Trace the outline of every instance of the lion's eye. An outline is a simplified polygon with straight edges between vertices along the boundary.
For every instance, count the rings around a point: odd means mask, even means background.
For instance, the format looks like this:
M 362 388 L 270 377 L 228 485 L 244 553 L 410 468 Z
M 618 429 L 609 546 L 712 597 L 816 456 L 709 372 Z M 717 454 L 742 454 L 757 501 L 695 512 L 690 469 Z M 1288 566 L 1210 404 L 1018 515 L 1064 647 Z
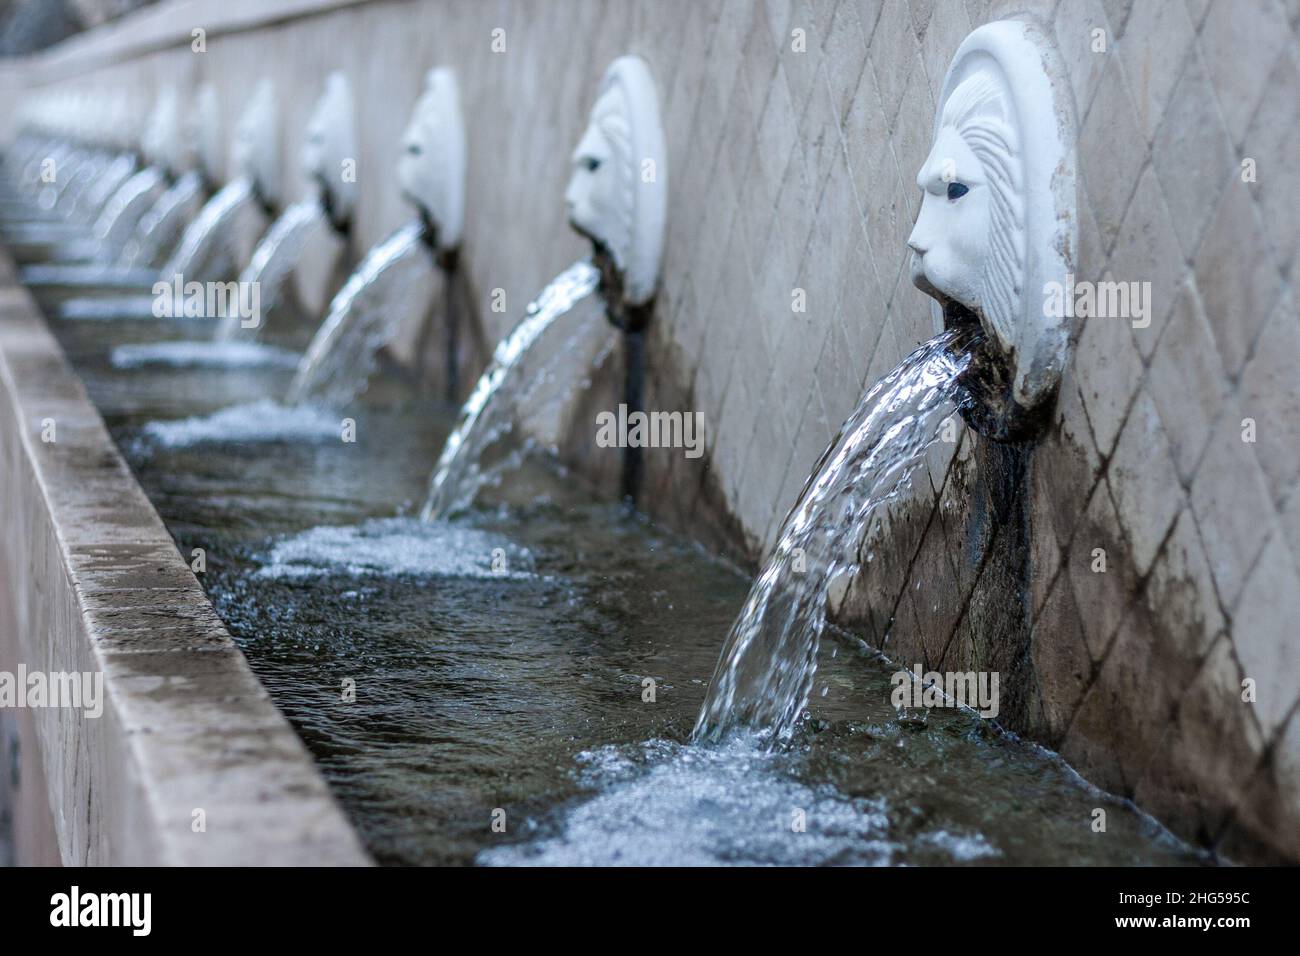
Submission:
M 600 167 L 601 162 L 598 158 L 592 157 L 588 157 L 583 160 L 583 165 L 588 172 L 595 172 Z
M 966 194 L 969 190 L 967 186 L 958 182 L 950 182 L 947 187 L 947 198 L 950 200 L 957 200 Z

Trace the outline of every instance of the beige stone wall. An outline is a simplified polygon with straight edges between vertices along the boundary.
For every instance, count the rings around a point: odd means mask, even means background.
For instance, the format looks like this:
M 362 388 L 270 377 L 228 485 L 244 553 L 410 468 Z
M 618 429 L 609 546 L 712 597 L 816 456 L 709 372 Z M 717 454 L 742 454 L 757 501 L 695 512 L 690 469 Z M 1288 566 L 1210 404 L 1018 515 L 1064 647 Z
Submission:
M 32 75 L 147 89 L 168 80 L 217 82 L 225 115 L 232 116 L 262 75 L 276 76 L 286 101 L 284 145 L 295 145 L 325 73 L 345 68 L 363 105 L 359 242 L 367 246 L 406 217 L 391 175 L 398 133 L 429 65 L 458 68 L 469 124 L 470 171 L 465 262 L 489 341 L 504 334 L 529 296 L 584 249 L 565 227 L 561 200 L 568 160 L 604 64 L 628 50 L 646 57 L 659 83 L 670 157 L 671 209 L 663 283 L 649 350 L 652 403 L 702 410 L 710 439 L 704 464 L 662 453 L 649 457 L 648 507 L 753 559 L 769 546 L 816 458 L 867 387 L 934 331 L 928 303 L 907 281 L 905 241 L 919 204 L 913 176 L 928 149 L 936 93 L 956 44 L 980 22 L 1025 10 L 1049 25 L 1068 69 L 1079 123 L 1080 278 L 1152 282 L 1154 317 L 1147 329 L 1102 319 L 1081 326 L 1051 435 L 1026 460 L 1008 460 L 970 434 L 935 454 L 914 498 L 899 510 L 871 579 L 856 583 L 851 620 L 895 658 L 940 667 L 994 664 L 1015 676 L 1008 723 L 1058 748 L 1097 784 L 1132 796 L 1188 836 L 1250 859 L 1273 852 L 1300 860 L 1300 726 L 1297 721 L 1300 519 L 1300 343 L 1293 286 L 1300 222 L 1295 176 L 1300 4 L 1278 0 L 1030 0 L 1024 3 L 947 0 L 638 0 L 297 2 L 285 21 L 210 37 L 205 55 L 159 40 L 154 48 L 80 74 L 72 56 Z M 615 462 L 590 452 L 586 417 L 576 419 L 567 452 L 608 488 Z M 483 309 L 492 288 L 506 290 L 507 314 Z M 807 313 L 791 313 L 792 289 L 806 290 Z M 585 406 L 609 407 L 609 378 Z M 505 29 L 506 53 L 490 51 L 491 30 Z M 1257 702 L 1241 702 L 1243 678 L 1255 680 Z M 1094 549 L 1106 549 L 1107 572 L 1091 571 Z M 1256 442 L 1242 442 L 1242 419 L 1255 420 Z M 1254 159 L 1256 182 L 1242 182 L 1242 159 Z M 793 29 L 806 31 L 806 52 L 792 50 Z

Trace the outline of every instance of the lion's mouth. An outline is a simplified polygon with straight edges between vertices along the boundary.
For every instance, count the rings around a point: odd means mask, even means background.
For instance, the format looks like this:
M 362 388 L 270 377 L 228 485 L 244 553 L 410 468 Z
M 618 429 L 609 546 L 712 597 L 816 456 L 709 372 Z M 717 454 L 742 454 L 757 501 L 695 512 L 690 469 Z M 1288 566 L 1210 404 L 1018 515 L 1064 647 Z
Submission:
M 942 308 L 945 329 L 969 328 L 982 326 L 982 319 L 978 312 L 949 297 L 940 294 L 936 297 Z

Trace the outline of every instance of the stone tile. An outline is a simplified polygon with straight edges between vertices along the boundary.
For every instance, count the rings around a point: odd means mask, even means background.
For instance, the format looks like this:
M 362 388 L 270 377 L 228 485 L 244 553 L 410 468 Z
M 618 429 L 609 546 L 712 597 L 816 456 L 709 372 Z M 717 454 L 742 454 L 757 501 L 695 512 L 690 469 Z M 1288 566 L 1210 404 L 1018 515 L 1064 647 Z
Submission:
M 1122 619 L 1140 575 L 1127 556 L 1119 519 L 1106 485 L 1103 481 L 1093 491 L 1082 520 L 1075 529 L 1066 553 L 1063 577 L 1072 590 L 1075 605 L 1081 617 L 1080 630 L 1091 660 L 1101 662 Z
M 1210 642 L 1225 626 L 1224 616 L 1219 605 L 1203 543 L 1192 510 L 1186 509 L 1180 514 L 1162 552 L 1153 568 L 1147 586 L 1148 604 L 1159 611 L 1163 623 L 1170 634 L 1183 637 L 1185 657 L 1200 659 L 1206 651 Z
M 888 149 L 888 128 L 885 123 L 874 73 L 869 64 L 863 69 L 842 125 L 842 136 L 860 214 L 865 217 L 865 211 L 871 199 L 874 186 L 867 174 L 874 168 L 882 152 Z
M 1279 730 L 1300 696 L 1294 676 L 1300 672 L 1300 643 L 1295 639 L 1300 618 L 1300 578 L 1292 552 L 1280 533 L 1275 533 L 1266 545 L 1246 583 L 1234 612 L 1232 637 L 1245 677 L 1255 679 L 1257 691 L 1256 713 L 1265 735 L 1270 737 Z
M 760 16 L 756 17 L 758 21 L 764 23 L 769 31 L 774 48 L 778 48 L 788 43 L 790 27 L 798 0 L 761 0 L 760 8 Z
M 842 123 L 851 106 L 852 98 L 858 87 L 860 78 L 867 61 L 867 48 L 859 21 L 859 10 L 854 2 L 840 2 L 836 9 L 822 51 L 823 67 L 829 87 L 836 124 Z
M 1148 310 L 1145 320 L 1132 319 L 1129 323 L 1135 341 L 1145 360 L 1149 361 L 1173 304 L 1185 265 L 1157 178 L 1156 168 L 1149 164 L 1142 173 L 1118 234 L 1110 260 L 1112 278 L 1125 283 L 1150 283 L 1141 287 L 1150 291 L 1145 299 Z
M 789 88 L 790 98 L 796 115 L 801 113 L 812 90 L 821 55 L 821 48 L 824 36 L 819 29 L 810 9 L 803 3 L 795 5 L 794 12 L 784 38 L 778 47 L 784 76 Z M 802 52 L 796 50 L 792 34 L 794 30 L 804 30 L 804 43 Z
M 1075 383 L 1067 377 L 1058 400 L 1060 424 L 1037 449 L 1031 475 L 1034 496 L 1031 514 L 1038 520 L 1051 519 L 1040 526 L 1045 534 L 1049 527 L 1060 548 L 1069 546 L 1083 512 L 1080 503 L 1089 501 L 1102 470 L 1102 459 L 1095 446 L 1081 396 Z
M 1255 163 L 1256 182 L 1251 187 L 1277 262 L 1285 265 L 1291 257 L 1287 250 L 1300 250 L 1300 189 L 1289 172 L 1295 156 L 1300 155 L 1300 100 L 1294 93 L 1300 86 L 1300 53 L 1293 44 L 1280 58 L 1240 149 L 1244 158 L 1252 158 Z M 1293 267 L 1289 274 L 1294 283 L 1296 276 Z
M 986 22 L 990 19 L 990 0 L 965 0 L 965 7 L 969 18 L 973 28 Z
M 1122 622 L 1096 682 L 1096 691 L 1111 702 L 1114 709 L 1107 729 L 1126 783 L 1125 796 L 1131 796 L 1158 752 L 1167 729 L 1176 720 L 1183 701 L 1200 668 L 1200 658 L 1183 656 L 1179 638 L 1161 626 L 1145 607 L 1139 606 Z
M 757 133 L 756 146 L 763 174 L 770 188 L 782 184 L 791 149 L 797 139 L 798 116 L 792 103 L 786 81 L 784 64 L 778 64 L 765 101 Z
M 867 206 L 867 233 L 882 288 L 891 299 L 899 277 L 910 254 L 905 244 L 912 226 L 906 193 L 915 186 L 901 179 L 892 150 L 887 146 L 879 155 L 877 164 L 868 171 L 867 179 L 870 184 L 863 198 Z
M 1229 399 L 1211 437 L 1192 488 L 1191 501 L 1221 601 L 1231 612 L 1254 560 L 1277 521 L 1264 478 L 1251 447 L 1242 441 L 1241 412 L 1235 400 Z
M 1184 254 L 1189 258 L 1195 254 L 1205 227 L 1214 210 L 1226 182 L 1237 171 L 1237 161 L 1229 138 L 1216 109 L 1214 90 L 1206 76 L 1205 65 L 1194 46 L 1163 115 L 1152 146 L 1153 161 L 1159 173 L 1167 204 Z
M 765 13 L 760 10 L 750 21 L 749 31 L 742 48 L 740 70 L 737 82 L 746 86 L 760 115 L 770 89 L 779 59 L 777 43 L 773 39 Z
M 1291 493 L 1300 477 L 1300 378 L 1295 365 L 1300 356 L 1300 327 L 1289 291 L 1280 299 L 1259 339 L 1253 356 L 1243 371 L 1238 398 L 1243 417 L 1254 418 L 1257 427 L 1255 451 L 1275 502 L 1280 503 Z
M 1137 113 L 1138 126 L 1149 140 L 1153 137 L 1196 31 L 1186 8 L 1178 2 L 1140 2 L 1133 5 L 1129 16 L 1122 26 L 1122 39 L 1116 44 L 1115 53 L 1124 63 Z
M 817 197 L 820 201 L 820 191 L 829 173 L 831 165 L 843 151 L 839 127 L 824 69 L 819 69 L 813 93 L 809 98 L 799 121 L 799 139 L 804 152 L 805 165 L 818 188 Z
M 1114 243 L 1147 154 L 1146 139 L 1139 128 L 1121 61 L 1111 55 L 1108 59 L 1097 91 L 1079 137 L 1079 169 L 1086 182 L 1104 249 L 1110 249 Z
M 1217 421 L 1228 387 L 1194 279 L 1188 277 L 1180 286 L 1172 314 L 1164 331 L 1149 371 L 1148 388 L 1159 412 L 1182 483 L 1189 486 L 1213 425 Z
M 1076 182 L 1078 201 L 1079 229 L 1079 251 L 1076 275 L 1077 280 L 1099 281 L 1105 273 L 1108 253 L 1104 245 L 1091 200 L 1088 194 L 1086 183 L 1080 177 Z M 1078 331 L 1077 322 L 1071 336 L 1077 340 Z
M 1120 437 L 1110 464 L 1108 479 L 1116 500 L 1120 520 L 1133 555 L 1139 575 L 1145 576 L 1177 514 L 1184 504 L 1184 494 L 1174 467 L 1171 452 L 1153 401 L 1144 389 L 1139 392 Z
M 884 118 L 887 124 L 892 125 L 913 70 L 924 69 L 921 59 L 920 49 L 910 16 L 907 2 L 885 2 L 869 46 L 869 57 L 880 91 Z
M 1097 680 L 1088 688 L 1073 715 L 1067 731 L 1058 748 L 1060 755 L 1073 766 L 1086 766 L 1090 768 L 1088 780 L 1102 789 L 1122 795 L 1129 794 L 1135 782 L 1125 780 L 1122 760 L 1114 726 L 1114 716 L 1123 704 L 1117 690 Z
M 732 84 L 730 99 L 723 115 L 722 132 L 717 161 L 716 176 L 726 176 L 733 191 L 740 192 L 747 185 L 746 179 L 754 153 L 759 120 L 764 102 L 753 103 L 748 85 L 742 82 Z
M 841 284 L 839 294 L 841 326 L 846 336 L 848 359 L 853 369 L 860 391 L 872 384 L 866 381 L 866 374 L 885 320 L 885 304 L 880 289 L 865 232 L 859 227 L 847 246 L 846 253 L 840 267 Z
M 905 0 L 911 14 L 913 29 L 917 36 L 921 36 L 925 31 L 932 17 L 935 0 Z
M 1237 180 L 1230 182 L 1208 227 L 1195 261 L 1195 270 L 1207 317 L 1218 344 L 1225 371 L 1235 379 L 1279 294 L 1281 281 L 1247 185 Z
M 931 100 L 936 103 L 939 98 L 949 63 L 959 44 L 972 29 L 971 23 L 964 6 L 959 3 L 936 3 L 922 38 L 922 56 Z
M 1127 324 L 1113 319 L 1092 318 L 1082 321 L 1080 338 L 1073 354 L 1073 369 L 1098 449 L 1103 456 L 1109 456 L 1143 374 L 1142 365 Z
M 1155 808 L 1200 843 L 1212 843 L 1221 831 L 1231 811 L 1231 798 L 1241 793 L 1242 781 L 1248 778 L 1262 753 L 1265 744 L 1251 710 L 1241 700 L 1241 675 L 1229 640 L 1222 634 L 1213 644 L 1200 669 L 1179 702 L 1178 715 L 1171 733 L 1146 769 L 1134 795 L 1139 804 Z
M 857 21 L 864 43 L 869 46 L 881 12 L 887 0 L 848 0 L 849 4 L 854 7 L 857 13 Z
M 1234 861 L 1250 860 L 1258 864 L 1284 866 L 1300 856 L 1300 795 L 1296 791 L 1296 782 L 1300 777 L 1300 767 L 1297 763 L 1297 720 L 1292 718 L 1286 737 L 1278 743 L 1268 759 L 1260 762 L 1254 775 L 1243 784 L 1243 794 L 1250 794 L 1253 799 L 1238 801 L 1236 810 L 1219 840 L 1216 849 L 1226 859 Z
M 1292 544 L 1293 550 L 1296 542 L 1300 541 L 1300 486 L 1290 493 L 1283 507 L 1280 522 L 1285 539 Z
M 1129 15 L 1134 5 L 1133 0 L 1102 0 L 1102 4 L 1105 9 L 1108 20 L 1112 27 L 1115 38 L 1121 38 L 1127 35 Z
M 1212 3 L 1199 38 L 1210 81 L 1216 90 L 1233 142 L 1240 144 L 1255 105 L 1259 100 L 1277 59 L 1288 40 L 1294 41 L 1281 8 L 1272 2 L 1246 4 Z
M 1109 56 L 1113 40 L 1105 12 L 1099 0 L 1080 0 L 1058 4 L 1054 24 L 1055 40 L 1069 78 L 1075 101 L 1076 115 L 1080 117 L 1087 116 Z M 1106 31 L 1107 52 L 1095 52 L 1093 32 L 1098 29 Z
M 906 186 L 914 187 L 916 177 L 931 147 L 935 107 L 922 70 L 916 70 L 907 84 L 894 126 L 892 140 L 901 178 Z M 908 201 L 908 230 L 919 213 L 921 193 L 918 188 L 906 188 L 904 193 Z
M 819 376 L 818 383 L 828 421 L 834 425 L 847 419 L 859 402 L 863 394 L 860 378 L 856 371 L 851 350 L 838 313 L 827 332 L 823 354 L 819 363 Z
M 1186 7 L 1194 25 L 1199 29 L 1207 11 L 1211 0 L 1186 0 Z

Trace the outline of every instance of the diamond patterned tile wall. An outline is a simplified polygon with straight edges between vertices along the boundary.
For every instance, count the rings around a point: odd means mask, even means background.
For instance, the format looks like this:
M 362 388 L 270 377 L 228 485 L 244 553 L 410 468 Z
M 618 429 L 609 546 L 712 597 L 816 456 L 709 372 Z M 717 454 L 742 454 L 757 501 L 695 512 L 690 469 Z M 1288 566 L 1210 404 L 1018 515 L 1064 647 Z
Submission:
M 391 177 L 398 134 L 426 67 L 440 63 L 458 68 L 471 140 L 466 262 L 488 341 L 502 336 L 533 292 L 584 250 L 563 222 L 567 163 L 604 65 L 623 51 L 645 56 L 659 84 L 670 158 L 671 203 L 665 267 L 649 349 L 651 407 L 689 407 L 705 414 L 708 454 L 696 463 L 649 456 L 647 508 L 753 562 L 768 548 L 816 459 L 866 387 L 934 331 L 927 300 L 909 284 L 905 242 L 919 205 L 914 176 L 928 149 L 936 94 L 957 43 L 978 24 L 1027 9 L 1056 40 L 1069 77 L 1079 125 L 1080 279 L 1151 282 L 1151 324 L 1097 319 L 1081 325 L 1050 433 L 1031 455 L 1020 501 L 1027 542 L 996 524 L 989 442 L 967 432 L 875 542 L 886 571 L 855 582 L 844 620 L 897 660 L 946 669 L 1004 666 L 1018 684 L 1008 724 L 1057 748 L 1096 784 L 1133 797 L 1184 836 L 1241 859 L 1300 859 L 1300 732 L 1296 622 L 1300 619 L 1300 343 L 1293 285 L 1299 245 L 1300 5 L 1269 0 L 556 0 L 547 4 L 420 1 L 350 6 L 274 27 L 295 32 L 294 61 L 269 56 L 260 30 L 215 38 L 202 59 L 172 48 L 51 79 L 71 85 L 107 81 L 151 90 L 164 77 L 217 82 L 225 117 L 234 116 L 258 76 L 272 71 L 287 94 L 285 146 L 297 143 L 323 74 L 339 66 L 352 74 L 363 110 L 359 242 L 367 246 L 407 216 Z M 574 418 L 563 452 L 608 487 L 617 468 L 591 450 L 589 421 Z M 908 598 L 914 571 L 943 595 Z M 505 29 L 506 52 L 491 52 L 492 29 Z M 485 307 L 496 289 L 506 294 L 505 314 Z M 1019 561 L 1026 572 L 1021 588 L 1005 563 Z M 355 42 L 335 45 L 341 23 Z

